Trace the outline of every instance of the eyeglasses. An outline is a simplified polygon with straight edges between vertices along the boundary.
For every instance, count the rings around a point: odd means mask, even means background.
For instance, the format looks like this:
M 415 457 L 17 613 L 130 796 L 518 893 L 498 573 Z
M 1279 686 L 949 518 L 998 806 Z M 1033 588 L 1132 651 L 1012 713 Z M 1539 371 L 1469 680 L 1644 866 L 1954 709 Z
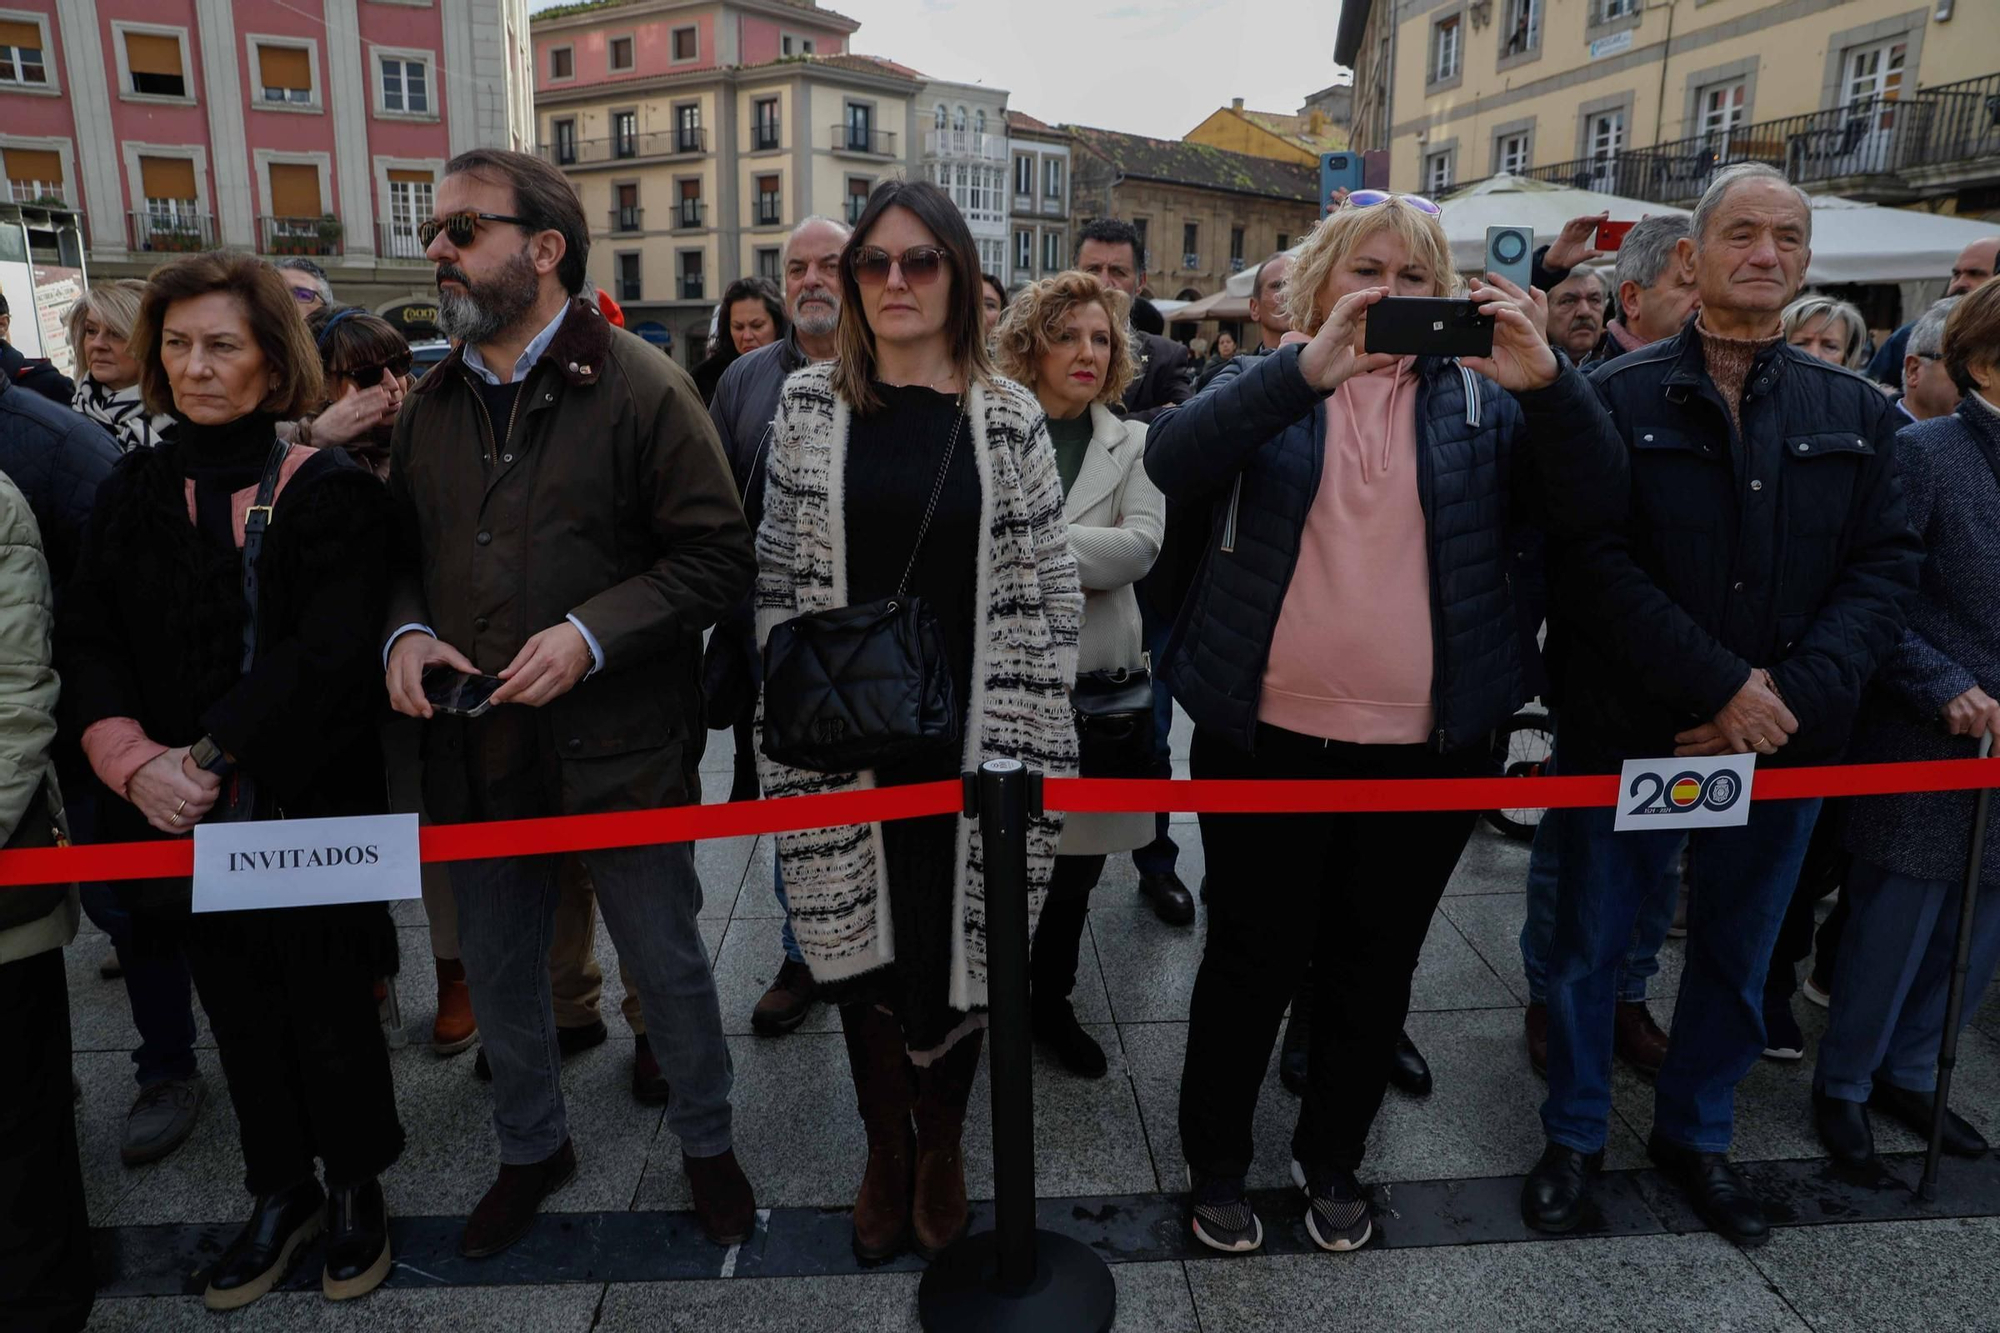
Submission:
M 448 234 L 454 246 L 467 246 L 474 240 L 480 220 L 515 224 L 521 226 L 534 226 L 530 220 L 512 215 L 501 215 L 465 209 L 439 218 L 426 219 L 417 225 L 417 236 L 423 248 L 428 249 L 440 232 Z
M 914 246 L 894 257 L 882 248 L 869 246 L 852 251 L 850 266 L 858 282 L 873 286 L 887 283 L 892 264 L 900 268 L 906 284 L 914 287 L 933 284 L 950 260 L 950 253 L 937 246 Z
M 323 299 L 317 289 L 309 286 L 294 286 L 289 289 L 292 296 L 299 302 L 305 304 L 317 304 Z
M 380 383 L 385 373 L 399 379 L 408 374 L 412 364 L 412 357 L 408 354 L 402 354 L 386 361 L 333 372 L 333 374 L 347 378 L 363 389 L 373 388 Z
M 1375 189 L 1364 189 L 1351 192 L 1343 203 L 1345 207 L 1363 208 L 1381 205 L 1393 199 L 1399 199 L 1418 210 L 1435 217 L 1441 217 L 1442 210 L 1439 204 L 1425 197 L 1413 194 L 1401 194 Z

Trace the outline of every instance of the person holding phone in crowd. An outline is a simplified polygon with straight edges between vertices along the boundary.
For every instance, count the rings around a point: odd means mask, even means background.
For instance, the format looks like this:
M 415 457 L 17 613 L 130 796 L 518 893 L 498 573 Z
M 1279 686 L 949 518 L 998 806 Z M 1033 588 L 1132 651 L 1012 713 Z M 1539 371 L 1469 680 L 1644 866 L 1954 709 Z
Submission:
M 1487 767 L 1489 734 L 1523 702 L 1522 650 L 1508 579 L 1510 528 L 1536 520 L 1559 532 L 1611 519 L 1617 440 L 1584 379 L 1544 341 L 1534 294 L 1480 282 L 1470 296 L 1493 321 L 1492 355 L 1468 360 L 1364 353 L 1369 310 L 1388 297 L 1450 297 L 1457 282 L 1438 206 L 1426 198 L 1357 190 L 1305 240 L 1290 273 L 1287 308 L 1304 343 L 1226 367 L 1206 392 L 1152 426 L 1146 470 L 1171 502 L 1221 506 L 1204 561 L 1165 656 L 1174 694 L 1196 723 L 1191 766 L 1196 779 L 1392 779 L 1475 775 Z M 1309 1079 L 1291 1147 L 1312 1241 L 1330 1252 L 1359 1248 L 1373 1236 L 1371 1205 L 1357 1176 L 1408 1009 L 1412 977 L 1431 919 L 1477 816 L 1460 813 L 1202 815 L 1209 870 L 1209 931 L 1192 1001 L 1179 1111 L 1195 1238 L 1230 1254 L 1259 1249 L 1264 1229 L 1246 1194 L 1255 1106 L 1281 1016 L 1307 963 L 1314 968 Z

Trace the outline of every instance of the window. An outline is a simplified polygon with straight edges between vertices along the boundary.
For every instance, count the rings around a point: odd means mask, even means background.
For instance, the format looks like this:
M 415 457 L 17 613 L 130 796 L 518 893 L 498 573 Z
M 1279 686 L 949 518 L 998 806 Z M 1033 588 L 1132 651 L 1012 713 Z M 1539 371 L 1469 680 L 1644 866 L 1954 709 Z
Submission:
M 1424 181 L 1426 192 L 1434 195 L 1448 189 L 1452 182 L 1453 174 L 1453 154 L 1448 150 L 1427 155 L 1424 160 Z
M 863 177 L 849 177 L 847 184 L 848 188 L 846 210 L 846 218 L 850 226 L 856 224 L 864 211 L 873 188 L 872 179 Z
M 983 135 L 986 131 L 986 111 L 982 108 L 976 112 L 974 127 L 975 132 Z
M 689 62 L 698 59 L 698 28 L 691 26 L 674 29 L 671 36 L 672 50 L 672 59 L 676 62 Z
M 968 117 L 967 108 L 962 105 L 955 109 L 952 128 L 959 133 L 964 133 L 968 127 Z
M 1639 0 L 1599 0 L 1600 9 L 1596 22 L 1601 23 L 1632 16 L 1638 12 Z
M 614 72 L 631 71 L 634 67 L 634 45 L 632 36 L 624 36 L 611 39 L 608 45 L 608 68 Z
M 1895 101 L 1900 97 L 1904 78 L 1907 47 L 1903 38 L 1892 41 L 1851 49 L 1844 56 L 1844 103 L 1850 110 L 1867 111 L 1877 101 Z
M 568 165 L 577 162 L 576 122 L 572 119 L 565 119 L 552 122 L 557 165 Z
M 1702 88 L 1698 94 L 1701 132 L 1706 135 L 1726 133 L 1745 120 L 1746 81 L 1739 79 Z
M 781 55 L 788 56 L 814 54 L 814 39 L 785 34 L 781 38 Z
M 39 199 L 66 199 L 60 153 L 55 151 L 6 148 L 3 152 L 10 199 L 14 202 L 32 202 Z
M 948 126 L 948 115 L 946 107 L 941 103 L 936 105 L 934 112 L 934 128 L 940 131 L 946 130 Z
M 872 127 L 872 107 L 866 104 L 849 102 L 846 106 L 846 145 L 849 150 L 865 152 L 874 151 L 874 137 Z
M 641 254 L 628 252 L 616 255 L 617 298 L 622 302 L 636 302 L 642 300 Z
M 1282 252 L 1290 249 L 1290 236 L 1286 233 L 1279 232 L 1276 236 L 1276 240 L 1275 247 L 1277 251 Z
M 1042 236 L 1042 270 L 1047 273 L 1060 272 L 1064 267 L 1061 233 L 1054 231 L 1045 231 Z
M 1495 143 L 1494 171 L 1521 175 L 1530 166 L 1530 136 L 1526 131 L 1501 136 Z
M 1138 243 L 1139 251 L 1137 260 L 1142 271 L 1148 269 L 1148 232 L 1149 220 L 1144 218 L 1133 218 L 1132 223 Z
M 755 177 L 756 202 L 755 213 L 756 225 L 765 226 L 779 225 L 782 216 L 780 195 L 781 177 L 775 173 Z
M 308 48 L 257 44 L 256 49 L 259 85 L 263 102 L 269 103 L 307 105 L 314 102 L 311 53 Z
M 753 104 L 753 123 L 752 146 L 754 152 L 779 148 L 779 103 L 776 98 L 756 100 Z
M 781 286 L 780 248 L 775 247 L 760 247 L 754 251 L 754 269 L 756 276 Z
M 1592 160 L 1604 162 L 1614 159 L 1622 148 L 1625 120 L 1624 111 L 1620 109 L 1592 114 L 1589 119 L 1588 155 Z
M 1059 157 L 1049 157 L 1044 160 L 1044 197 L 1049 200 L 1060 200 L 1063 192 L 1063 160 Z
M 702 300 L 704 293 L 704 256 L 702 251 L 683 251 L 680 255 L 681 274 L 680 281 L 680 298 L 686 300 Z
M 569 47 L 557 47 L 549 51 L 549 78 L 553 81 L 572 79 L 574 75 L 573 49 Z
M 28 85 L 45 86 L 48 82 L 44 53 L 44 40 L 39 25 L 33 22 L 0 21 L 0 85 Z
M 422 259 L 424 249 L 416 234 L 417 225 L 432 216 L 434 209 L 434 181 L 432 173 L 426 170 L 390 169 L 387 174 L 389 198 L 389 247 L 391 258 Z
M 1031 272 L 1033 268 L 1033 251 L 1034 233 L 1027 229 L 1017 229 L 1015 233 L 1015 254 L 1014 258 L 1015 268 L 1024 272 Z
M 701 183 L 699 179 L 682 179 L 677 183 L 678 197 L 678 209 L 675 220 L 677 226 L 683 229 L 699 228 L 702 224 Z
M 1192 270 L 1200 268 L 1199 241 L 1199 225 L 1188 221 L 1183 228 L 1183 248 L 1182 269 Z
M 1542 0 L 1507 0 L 1505 25 L 1503 29 L 1502 57 L 1520 54 L 1539 48 L 1541 35 Z
M 1461 15 L 1455 14 L 1434 25 L 1432 32 L 1430 70 L 1430 82 L 1439 83 L 1458 78 L 1460 68 Z
M 1017 196 L 1032 198 L 1034 187 L 1034 160 L 1032 156 L 1024 155 L 1017 155 L 1014 160 L 1014 191 Z
M 620 183 L 614 187 L 615 204 L 612 230 L 622 232 L 638 231 L 641 227 L 642 213 L 639 202 L 639 187 L 637 183 Z
M 430 110 L 428 95 L 428 73 L 425 61 L 417 59 L 385 56 L 381 58 L 384 111 L 411 114 L 428 114 Z
M 630 158 L 637 155 L 637 111 L 615 111 L 611 117 L 613 155 L 619 158 Z
M 1232 226 L 1230 234 L 1230 266 L 1231 272 L 1241 271 L 1245 264 L 1245 228 Z
M 675 118 L 676 134 L 675 151 L 683 153 L 702 152 L 704 145 L 699 103 L 691 103 L 675 107 Z
M 132 93 L 139 95 L 184 98 L 190 95 L 183 67 L 181 42 L 177 36 L 126 31 L 123 36 Z

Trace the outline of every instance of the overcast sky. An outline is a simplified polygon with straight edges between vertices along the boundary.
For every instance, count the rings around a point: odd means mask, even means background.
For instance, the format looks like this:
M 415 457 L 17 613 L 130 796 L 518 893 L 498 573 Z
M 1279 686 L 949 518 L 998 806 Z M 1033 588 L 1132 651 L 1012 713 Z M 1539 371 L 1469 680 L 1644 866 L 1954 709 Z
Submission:
M 1050 121 L 1084 124 L 1172 139 L 1181 137 L 1215 109 L 1240 95 L 1252 109 L 1295 113 L 1306 95 L 1335 82 L 1334 46 L 1339 0 L 822 0 L 826 6 L 861 23 L 850 49 L 896 60 L 937 78 L 1007 89 L 1010 108 Z M 544 9 L 557 0 L 530 0 L 530 10 Z

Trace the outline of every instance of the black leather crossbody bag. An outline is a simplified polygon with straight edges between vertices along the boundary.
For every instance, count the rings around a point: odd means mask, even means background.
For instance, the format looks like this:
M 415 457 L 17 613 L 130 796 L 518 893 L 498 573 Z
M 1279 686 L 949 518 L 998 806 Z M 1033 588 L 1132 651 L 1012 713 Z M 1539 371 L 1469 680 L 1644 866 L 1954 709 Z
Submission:
M 934 611 L 919 598 L 904 595 L 938 504 L 965 415 L 962 408 L 946 445 L 912 553 L 895 594 L 886 599 L 797 616 L 774 627 L 764 650 L 765 719 L 761 748 L 766 757 L 786 766 L 824 773 L 849 773 L 898 763 L 959 746 L 960 718 L 942 630 Z
M 1079 743 L 1081 776 L 1097 778 L 1150 778 L 1156 760 L 1153 680 L 1149 665 L 1080 673 L 1070 696 Z

